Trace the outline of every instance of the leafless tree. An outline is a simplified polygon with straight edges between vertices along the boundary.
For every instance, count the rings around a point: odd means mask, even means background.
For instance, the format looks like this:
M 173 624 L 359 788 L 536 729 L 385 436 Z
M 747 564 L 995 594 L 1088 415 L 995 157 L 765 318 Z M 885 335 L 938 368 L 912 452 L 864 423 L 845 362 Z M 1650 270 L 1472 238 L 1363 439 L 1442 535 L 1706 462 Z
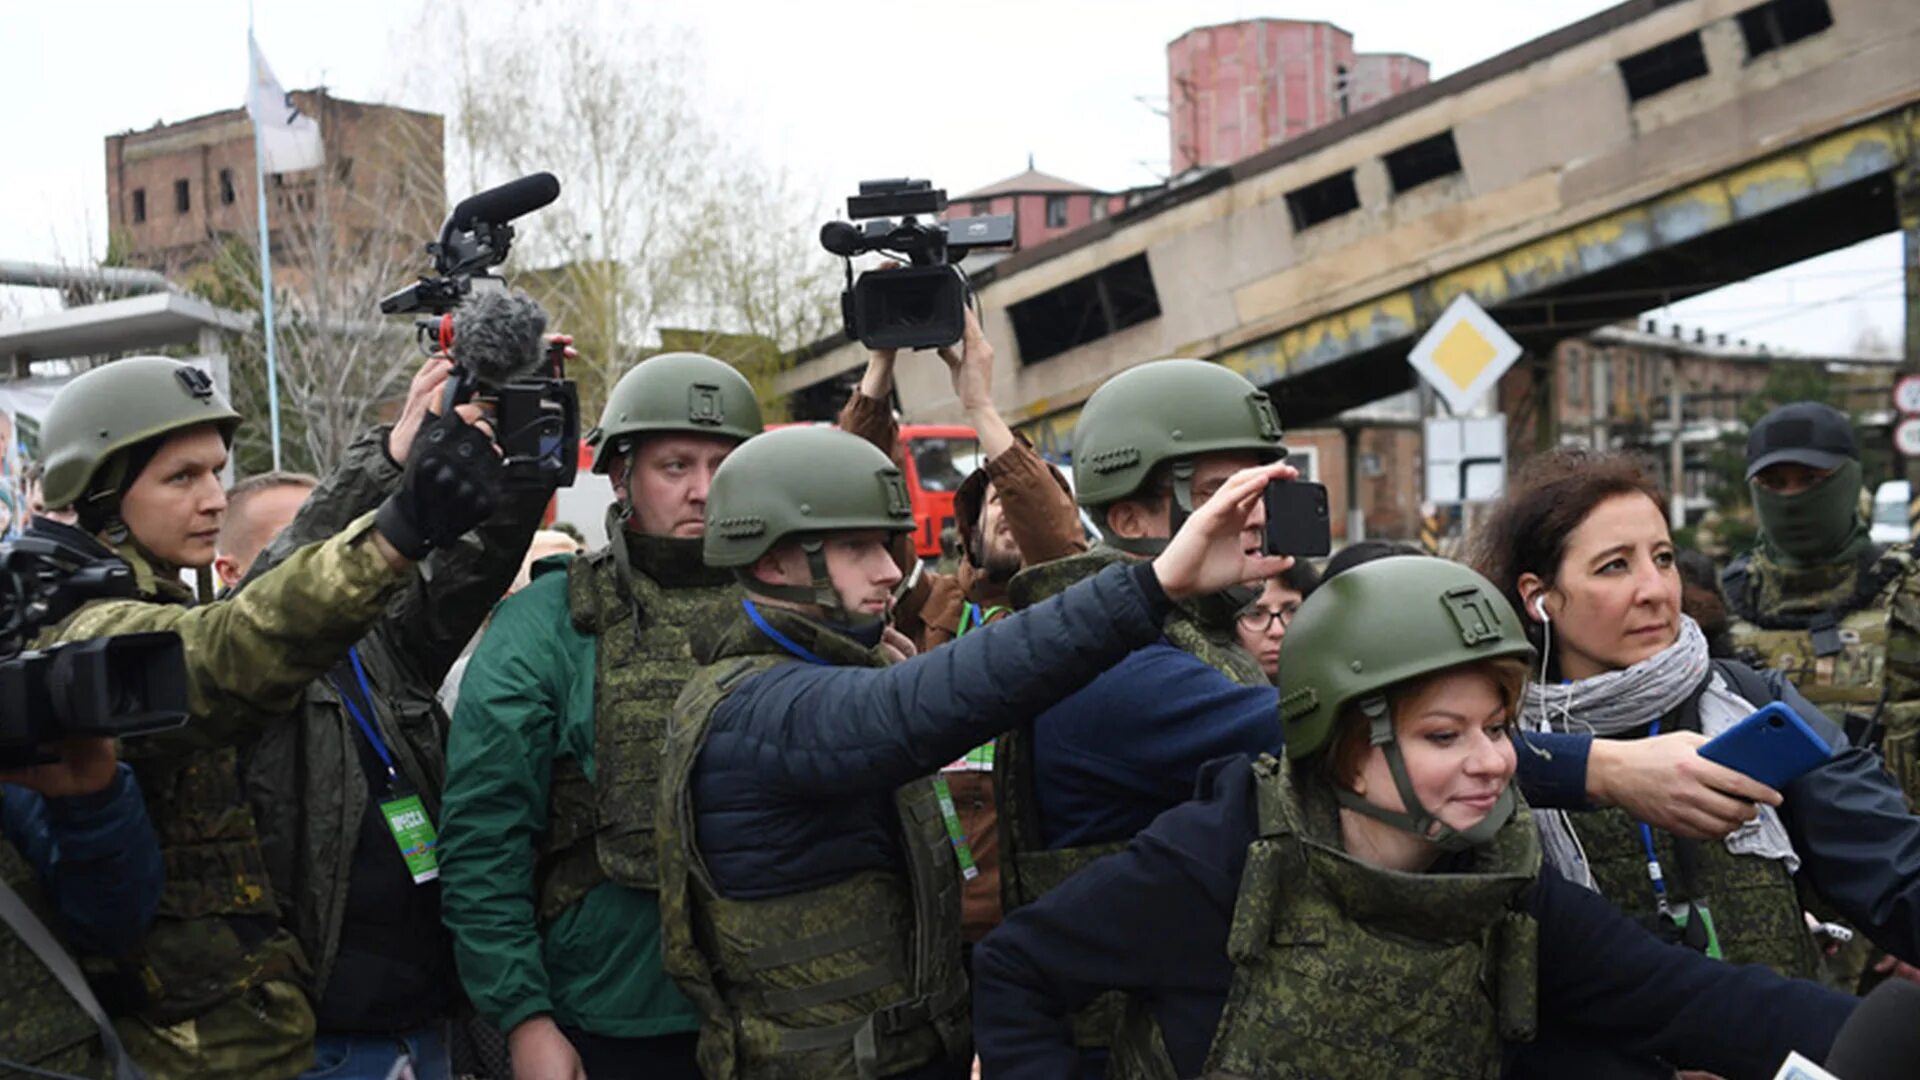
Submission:
M 585 409 L 593 415 L 612 381 L 660 340 L 663 326 L 694 326 L 718 340 L 765 339 L 755 357 L 727 356 L 761 380 L 794 348 L 822 336 L 835 303 L 833 264 L 812 239 L 820 218 L 781 173 L 724 147 L 696 105 L 697 63 L 649 27 L 644 7 L 594 1 L 558 6 L 519 0 L 452 14 L 450 79 L 437 93 L 456 112 L 450 125 L 451 152 L 470 190 L 536 171 L 551 171 L 563 181 L 560 200 L 523 221 L 510 275 L 549 306 L 556 327 L 574 334 L 582 359 L 576 366 Z

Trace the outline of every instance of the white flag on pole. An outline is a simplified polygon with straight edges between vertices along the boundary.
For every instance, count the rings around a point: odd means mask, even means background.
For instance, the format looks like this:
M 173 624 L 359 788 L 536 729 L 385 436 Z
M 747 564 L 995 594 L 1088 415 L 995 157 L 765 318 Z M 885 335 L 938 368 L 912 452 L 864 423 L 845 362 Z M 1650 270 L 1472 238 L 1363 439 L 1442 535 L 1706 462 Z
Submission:
M 324 161 L 323 142 L 317 120 L 301 113 L 275 77 L 250 33 L 249 38 L 251 73 L 246 108 L 257 129 L 265 173 L 282 173 L 319 167 Z

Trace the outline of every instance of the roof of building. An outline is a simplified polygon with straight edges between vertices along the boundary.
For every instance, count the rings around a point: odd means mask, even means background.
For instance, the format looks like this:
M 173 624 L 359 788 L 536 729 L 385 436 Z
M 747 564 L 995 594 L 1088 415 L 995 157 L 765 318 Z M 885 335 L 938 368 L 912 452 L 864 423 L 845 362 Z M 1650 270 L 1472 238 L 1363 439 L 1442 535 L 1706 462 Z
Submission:
M 168 345 L 196 345 L 203 330 L 243 331 L 255 325 L 256 315 L 219 308 L 199 298 L 175 292 L 158 292 L 0 322 L 0 358 L 53 359 L 153 350 Z
M 108 139 L 125 138 L 138 142 L 142 137 L 157 134 L 166 134 L 183 127 L 208 124 L 241 118 L 246 115 L 245 104 L 213 111 L 175 121 L 157 119 L 148 127 L 141 129 L 130 129 L 106 136 Z M 424 116 L 440 116 L 434 112 L 379 102 L 367 102 L 341 97 L 329 92 L 323 87 L 289 91 L 292 96 L 306 99 L 325 98 L 328 102 L 368 109 L 378 109 Z
M 1021 173 L 986 186 L 954 197 L 958 199 L 967 199 L 998 195 L 1025 193 L 1098 193 L 1097 189 L 1030 168 Z

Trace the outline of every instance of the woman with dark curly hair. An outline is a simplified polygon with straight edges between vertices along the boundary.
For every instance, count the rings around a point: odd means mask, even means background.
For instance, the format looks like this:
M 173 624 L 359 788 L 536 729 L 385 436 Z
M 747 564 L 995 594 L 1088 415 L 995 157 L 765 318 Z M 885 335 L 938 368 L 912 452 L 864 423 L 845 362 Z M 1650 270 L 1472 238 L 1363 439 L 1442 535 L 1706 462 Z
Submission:
M 1638 460 L 1623 454 L 1564 449 L 1538 457 L 1522 470 L 1474 538 L 1473 562 L 1519 610 L 1543 656 L 1542 678 L 1528 689 L 1524 723 L 1533 730 L 1592 732 L 1597 742 L 1681 737 L 1697 745 L 1769 702 L 1785 701 L 1835 749 L 1832 759 L 1784 787 L 1777 805 L 1764 805 L 1723 838 L 1648 826 L 1621 810 L 1538 815 L 1548 856 L 1569 878 L 1589 885 L 1669 938 L 1732 961 L 1763 963 L 1789 975 L 1818 976 L 1820 951 L 1803 913 L 1801 890 L 1808 889 L 1890 953 L 1910 963 L 1920 958 L 1920 825 L 1871 752 L 1848 746 L 1845 735 L 1777 675 L 1711 656 L 1707 636 L 1683 607 L 1683 584 L 1658 487 Z

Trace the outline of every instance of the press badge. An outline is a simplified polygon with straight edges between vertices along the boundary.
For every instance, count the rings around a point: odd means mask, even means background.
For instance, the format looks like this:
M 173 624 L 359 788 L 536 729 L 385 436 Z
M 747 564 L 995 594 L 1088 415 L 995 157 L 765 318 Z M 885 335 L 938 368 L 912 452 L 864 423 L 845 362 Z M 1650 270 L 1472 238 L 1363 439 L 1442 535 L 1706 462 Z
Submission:
M 417 794 L 408 794 L 380 802 L 380 808 L 415 884 L 423 884 L 438 878 L 437 849 L 437 834 Z

